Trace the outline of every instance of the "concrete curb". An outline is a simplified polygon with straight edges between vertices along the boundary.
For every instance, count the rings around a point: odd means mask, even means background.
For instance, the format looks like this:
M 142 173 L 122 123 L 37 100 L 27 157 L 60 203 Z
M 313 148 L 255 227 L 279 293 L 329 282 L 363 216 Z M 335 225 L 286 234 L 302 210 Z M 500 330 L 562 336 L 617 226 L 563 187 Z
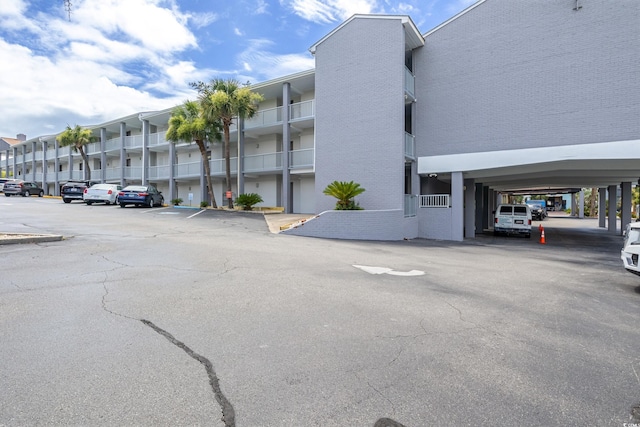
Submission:
M 29 243 L 37 243 L 50 242 L 61 241 L 64 237 L 61 235 L 45 235 L 35 234 L 13 233 L 0 233 L 0 245 L 16 244 Z

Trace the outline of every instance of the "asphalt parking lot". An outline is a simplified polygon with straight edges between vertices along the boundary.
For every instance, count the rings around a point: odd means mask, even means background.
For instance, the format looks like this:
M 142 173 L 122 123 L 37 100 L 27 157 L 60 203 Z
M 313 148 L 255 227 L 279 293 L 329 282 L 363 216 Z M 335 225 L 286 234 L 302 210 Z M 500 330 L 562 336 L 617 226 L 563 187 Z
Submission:
M 124 208 L 74 203 L 67 205 L 56 199 L 4 198 L 0 200 L 0 231 L 62 234 L 64 241 L 1 246 L 0 313 L 0 425 L 149 425 L 290 426 L 572 425 L 617 426 L 640 421 L 640 278 L 625 272 L 619 257 L 621 238 L 594 227 L 594 221 L 554 217 L 544 222 L 547 244 L 539 244 L 537 229 L 531 239 L 486 235 L 461 243 L 417 240 L 400 242 L 364 242 L 315 239 L 271 233 L 262 215 L 169 208 Z

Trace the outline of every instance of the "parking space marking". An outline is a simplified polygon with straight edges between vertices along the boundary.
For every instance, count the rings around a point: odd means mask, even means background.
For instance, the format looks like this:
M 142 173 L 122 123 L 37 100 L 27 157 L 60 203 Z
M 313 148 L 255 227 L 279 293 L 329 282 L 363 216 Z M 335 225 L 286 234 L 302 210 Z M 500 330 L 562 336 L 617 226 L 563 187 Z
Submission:
M 204 212 L 205 212 L 204 208 L 203 210 L 201 210 L 187 217 L 187 219 L 190 219 Z
M 386 274 L 398 276 L 420 276 L 425 274 L 425 271 L 415 270 L 411 270 L 406 272 L 400 271 L 396 271 L 392 269 L 384 267 L 366 266 L 357 265 L 353 265 L 353 267 L 357 268 L 366 272 L 370 274 L 378 275 L 382 274 Z

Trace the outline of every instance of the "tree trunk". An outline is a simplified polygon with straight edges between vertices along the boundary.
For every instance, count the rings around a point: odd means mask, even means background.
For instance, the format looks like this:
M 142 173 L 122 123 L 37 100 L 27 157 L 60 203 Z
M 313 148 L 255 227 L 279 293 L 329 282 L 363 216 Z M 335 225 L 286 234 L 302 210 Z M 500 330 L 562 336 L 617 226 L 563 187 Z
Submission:
M 88 158 L 84 150 L 82 145 L 81 145 L 79 146 L 78 147 L 78 151 L 79 151 L 84 162 L 85 167 L 84 174 L 84 180 L 91 180 L 91 171 Z
M 226 174 L 226 192 L 230 194 L 232 189 L 231 184 L 230 157 L 230 128 L 231 121 L 224 121 L 223 125 L 224 127 L 224 150 Z M 233 202 L 232 198 L 227 198 L 228 202 L 228 208 L 233 210 Z M 237 172 L 240 173 L 240 171 Z
M 211 201 L 212 208 L 217 208 L 217 203 L 216 203 L 212 185 L 212 181 L 211 177 L 209 161 L 207 154 L 206 148 L 204 142 L 200 140 L 196 140 L 196 143 L 200 149 L 201 155 L 203 162 L 204 170 L 208 188 L 208 194 Z
M 589 200 L 589 216 L 592 217 L 597 217 L 596 205 L 598 193 L 598 189 L 596 188 L 591 188 L 591 192 Z

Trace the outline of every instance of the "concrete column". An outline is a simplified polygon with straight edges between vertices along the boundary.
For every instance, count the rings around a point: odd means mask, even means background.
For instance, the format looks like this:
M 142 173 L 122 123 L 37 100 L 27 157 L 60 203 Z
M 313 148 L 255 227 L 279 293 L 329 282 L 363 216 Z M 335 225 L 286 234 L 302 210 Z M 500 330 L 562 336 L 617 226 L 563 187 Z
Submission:
M 476 219 L 476 214 L 475 179 L 464 179 L 464 238 L 475 238 L 476 229 L 475 225 Z
M 100 145 L 101 153 L 100 157 L 101 161 L 101 171 L 100 180 L 102 183 L 106 182 L 106 174 L 107 164 L 106 147 L 107 133 L 106 128 L 100 128 Z
M 12 169 L 14 179 L 17 179 L 17 154 L 18 152 L 17 147 L 12 147 L 13 155 L 12 159 L 13 171 Z
M 577 211 L 577 205 L 576 200 L 575 193 L 570 193 L 571 207 L 571 216 L 574 217 L 578 216 Z
M 598 208 L 598 212 L 599 228 L 605 228 L 606 224 L 606 195 L 607 189 L 604 187 L 600 188 L 599 187 Z
M 42 174 L 42 187 L 45 191 L 45 194 L 49 194 L 47 182 L 47 142 L 41 139 L 43 155 L 42 164 L 43 173 Z
M 126 123 L 122 122 L 120 124 L 120 184 L 124 187 L 126 182 L 125 178 L 126 174 L 125 175 L 126 167 L 126 152 L 125 148 L 126 134 Z
M 616 213 L 617 191 L 617 186 L 611 184 L 608 188 L 608 232 L 615 234 L 616 232 L 617 224 Z
M 631 221 L 632 190 L 631 192 L 632 182 L 622 182 L 621 185 L 621 228 L 619 234 L 622 234 L 622 231 L 626 229 L 627 223 L 628 225 Z
M 244 119 L 240 117 L 237 124 L 238 140 L 238 145 L 237 149 L 238 153 L 237 159 L 237 195 L 244 194 L 244 162 L 245 150 L 244 127 Z
M 37 143 L 36 141 L 32 141 L 32 150 L 31 171 L 31 181 L 35 182 L 36 180 L 36 165 L 37 167 L 36 157 Z
M 290 191 L 290 182 L 289 159 L 290 129 L 290 119 L 289 108 L 291 96 L 290 83 L 283 83 L 283 110 L 282 114 L 283 126 L 282 157 L 282 166 L 283 170 L 282 175 L 282 203 L 285 213 L 292 213 L 292 206 L 291 208 L 292 201 Z
M 54 167 L 55 171 L 54 176 L 54 195 L 60 196 L 60 183 L 59 174 L 60 169 L 59 148 L 59 143 L 56 139 L 54 147 L 55 158 L 54 156 Z
M 464 238 L 464 181 L 462 172 L 451 172 L 451 195 L 452 217 L 452 221 L 451 225 L 452 229 L 452 240 L 457 241 L 462 241 Z
M 142 185 L 148 185 L 149 183 L 150 154 L 149 151 L 149 138 L 150 128 L 148 120 L 142 120 L 142 174 L 141 179 Z
M 581 189 L 579 194 L 579 198 L 578 215 L 580 219 L 584 219 L 584 208 L 585 200 L 584 189 Z
M 483 195 L 483 191 L 484 187 L 481 183 L 477 183 L 474 185 L 475 189 L 475 207 L 476 205 L 475 214 L 475 226 L 476 232 L 481 232 L 485 229 L 484 224 L 483 218 L 487 216 L 485 214 L 486 208 L 485 201 Z
M 24 145 L 21 145 L 22 151 L 21 174 L 21 179 L 26 180 L 28 179 L 26 175 L 26 145 L 22 144 Z
M 169 197 L 167 201 L 168 202 L 178 197 L 176 190 L 176 185 L 174 177 L 174 172 L 176 160 L 176 149 L 174 143 L 170 143 L 169 146 Z

